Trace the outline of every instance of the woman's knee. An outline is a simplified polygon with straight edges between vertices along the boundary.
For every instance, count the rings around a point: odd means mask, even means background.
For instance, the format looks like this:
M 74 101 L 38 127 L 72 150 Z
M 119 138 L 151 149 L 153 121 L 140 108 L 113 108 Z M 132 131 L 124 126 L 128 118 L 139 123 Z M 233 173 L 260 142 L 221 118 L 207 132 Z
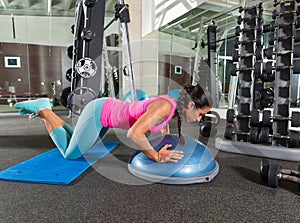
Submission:
M 72 149 L 74 150 L 67 150 L 65 154 L 63 154 L 64 158 L 67 159 L 71 159 L 69 160 L 73 159 L 76 159 L 81 157 L 82 155 L 81 151 L 80 150 L 76 150 Z

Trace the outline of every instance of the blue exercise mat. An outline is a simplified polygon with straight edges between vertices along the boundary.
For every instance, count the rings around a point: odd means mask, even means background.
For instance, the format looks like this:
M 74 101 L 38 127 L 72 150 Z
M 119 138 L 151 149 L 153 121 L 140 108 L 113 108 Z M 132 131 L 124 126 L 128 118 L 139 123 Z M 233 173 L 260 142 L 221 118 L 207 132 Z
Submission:
M 101 142 L 96 145 L 84 155 L 85 157 L 81 157 L 77 159 L 73 160 L 68 160 L 63 158 L 63 157 L 57 148 L 51 150 L 18 164 L 0 172 L 0 180 L 24 182 L 36 183 L 49 184 L 68 185 L 85 171 L 92 165 L 96 162 L 102 158 L 119 145 L 119 142 Z

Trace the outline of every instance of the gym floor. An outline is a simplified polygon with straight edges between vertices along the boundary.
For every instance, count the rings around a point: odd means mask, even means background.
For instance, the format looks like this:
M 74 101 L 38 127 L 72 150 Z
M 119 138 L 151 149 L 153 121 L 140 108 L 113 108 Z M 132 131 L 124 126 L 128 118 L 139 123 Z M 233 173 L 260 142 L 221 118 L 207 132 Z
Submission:
M 216 155 L 216 159 L 220 166 L 220 172 L 212 182 L 203 184 L 179 185 L 169 185 L 145 182 L 137 179 L 128 173 L 127 164 L 135 151 L 122 142 L 112 153 L 118 160 L 112 162 L 106 157 L 99 161 L 69 185 L 65 186 L 1 181 L 0 186 L 1 193 L 0 198 L 0 222 L 6 223 L 15 222 L 29 222 L 33 223 L 54 222 L 171 222 L 300 222 L 300 187 L 296 184 L 282 181 L 279 188 L 271 188 L 262 183 L 259 171 L 259 165 L 261 158 L 225 153 L 214 148 L 214 139 L 210 138 L 207 145 Z M 3 170 L 55 147 L 41 121 L 37 119 L 29 121 L 27 117 L 21 117 L 14 113 L 1 113 L 0 118 L 1 122 L 0 129 L 0 170 Z M 104 141 L 120 141 L 121 135 L 125 136 L 125 132 L 111 130 Z M 270 160 L 287 168 L 298 169 L 298 163 L 275 160 Z M 97 164 L 112 171 L 114 177 L 105 177 L 96 170 Z M 217 137 L 222 137 L 226 123 L 222 120 L 218 127 Z M 72 119 L 68 118 L 68 112 L 64 111 L 56 112 L 66 121 L 72 125 Z M 171 132 L 177 133 L 175 121 L 171 126 Z M 125 183 L 121 181 L 125 177 L 131 183 Z M 203 140 L 200 136 L 198 140 Z

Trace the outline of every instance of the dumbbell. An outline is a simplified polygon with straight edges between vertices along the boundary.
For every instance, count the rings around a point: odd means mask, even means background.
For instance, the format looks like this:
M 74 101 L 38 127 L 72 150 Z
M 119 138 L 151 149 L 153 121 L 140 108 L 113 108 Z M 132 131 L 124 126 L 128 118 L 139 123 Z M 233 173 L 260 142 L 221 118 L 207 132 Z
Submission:
M 266 30 L 267 31 L 274 32 L 276 27 L 278 28 L 282 28 L 286 26 L 293 25 L 295 25 L 295 28 L 300 28 L 300 17 L 296 17 L 296 21 L 295 22 L 287 23 L 289 22 L 283 23 L 275 23 L 275 21 L 273 21 L 268 25 L 270 26 L 265 25 L 267 26 L 264 26 Z
M 258 33 L 262 32 L 262 26 L 260 25 L 258 25 L 251 28 L 245 29 L 240 28 L 240 26 L 236 26 L 235 29 L 235 36 L 238 36 L 236 37 L 240 36 L 241 31 L 242 32 L 247 32 L 257 30 L 257 32 L 260 32 Z
M 300 15 L 299 14 L 298 10 L 286 11 L 278 13 L 276 9 L 272 11 L 272 19 L 275 20 L 278 15 L 286 15 L 287 14 L 296 13 L 296 15 Z
M 268 74 L 264 72 L 263 71 L 259 77 L 260 78 L 262 82 L 273 82 L 275 79 L 275 72 L 271 72 L 271 74 Z
M 273 53 L 277 54 L 278 55 L 286 54 L 289 53 L 293 53 L 294 57 L 300 57 L 300 44 L 296 45 L 294 45 L 294 49 L 292 50 L 285 50 L 273 51 L 273 47 L 269 47 L 269 48 L 263 50 L 264 54 L 264 58 L 265 57 L 268 59 L 273 59 Z
M 283 3 L 283 4 L 286 3 L 294 3 L 295 1 L 295 0 L 286 0 L 280 1 L 274 0 L 273 3 L 274 8 L 275 7 L 280 4 Z M 298 0 L 296 0 L 296 2 L 299 3 L 300 1 Z
M 253 143 L 257 143 L 258 141 L 259 128 L 255 126 L 252 126 L 250 129 L 249 134 L 248 132 L 244 132 L 235 130 L 233 125 L 227 125 L 225 129 L 224 138 L 230 140 L 234 139 L 233 138 L 233 135 L 237 134 L 238 135 L 242 135 L 249 136 L 249 141 Z
M 272 116 L 271 115 L 271 111 L 269 110 L 265 110 L 263 111 L 262 120 L 262 124 L 265 126 L 270 126 L 271 120 L 275 121 L 279 121 L 286 120 L 291 121 L 291 127 L 299 127 L 300 125 L 300 112 L 293 111 L 291 115 L 291 117 Z
M 272 74 L 272 71 L 273 69 L 276 70 L 293 69 L 293 72 L 296 73 L 300 73 L 300 60 L 294 60 L 292 66 L 273 66 L 273 62 L 271 61 L 267 62 L 265 65 L 265 70 L 266 74 Z
M 236 37 L 233 43 L 235 49 L 236 47 L 236 50 L 239 46 L 239 44 L 256 43 L 257 46 L 262 46 L 262 41 L 261 34 L 259 38 L 258 36 L 256 40 L 247 40 L 239 41 L 239 40 L 238 36 L 237 39 Z
M 300 164 L 298 167 L 298 171 L 289 169 L 281 169 L 281 166 L 277 164 L 271 164 L 269 160 L 267 159 L 262 159 L 260 163 L 260 174 L 263 181 L 267 183 L 267 185 L 271 187 L 276 188 L 278 187 L 281 180 L 283 180 L 295 183 L 300 184 Z
M 295 33 L 295 35 L 293 36 L 285 36 L 277 37 L 278 42 L 279 41 L 286 40 L 292 38 L 294 38 L 294 42 L 297 43 L 299 43 L 300 41 L 300 30 L 296 30 Z M 269 36 L 269 43 L 270 45 L 274 45 L 275 40 L 275 36 L 274 33 L 271 33 Z
M 273 105 L 274 99 L 274 92 L 272 88 L 265 88 L 261 91 L 259 99 L 260 101 L 260 108 L 261 110 L 265 108 L 269 108 Z
M 270 127 L 262 126 L 264 127 L 261 127 L 259 135 L 259 139 L 260 143 L 268 144 L 269 143 L 269 139 L 277 138 L 278 139 L 287 139 L 289 142 L 289 147 L 293 148 L 299 146 L 300 132 L 292 130 L 289 130 L 289 135 L 285 135 L 271 134 L 271 132 Z
M 261 21 L 262 19 L 262 11 L 256 16 L 257 15 L 249 16 L 242 18 L 242 16 L 238 16 L 237 21 L 237 22 L 240 26 L 242 22 L 250 22 L 252 20 L 256 21 L 254 20 L 257 19 Z
M 228 109 L 226 115 L 226 121 L 229 123 L 234 123 L 234 119 L 237 119 L 250 118 L 250 126 L 257 126 L 259 123 L 259 110 L 257 109 L 253 109 L 250 113 L 250 115 L 236 114 L 234 109 Z
M 256 76 L 260 76 L 261 74 L 261 63 L 257 62 L 256 63 L 255 61 L 254 68 L 247 67 L 243 67 L 237 68 L 237 65 L 236 64 L 232 64 L 231 67 L 230 72 L 232 76 L 236 76 L 236 72 L 239 71 L 245 71 L 254 70 L 255 77 Z
M 259 8 L 259 10 L 262 10 L 262 2 L 261 2 L 257 5 L 250 6 L 248 7 L 244 7 L 240 6 L 239 9 L 239 13 L 243 12 L 243 11 L 247 12 L 246 11 L 254 9 Z
M 262 55 L 261 50 L 258 50 L 258 49 L 254 52 L 256 53 L 252 53 L 238 54 L 240 53 L 236 50 L 233 51 L 233 53 L 232 57 L 234 62 L 238 62 L 239 61 L 239 57 L 248 57 L 255 56 L 256 58 L 256 60 L 260 60 L 262 59 Z
M 210 111 L 209 113 L 202 117 L 202 118 L 199 123 L 200 128 L 200 132 L 202 136 L 207 137 L 214 137 L 217 133 L 217 125 L 219 124 L 220 120 L 221 119 L 219 114 L 218 113 L 214 111 Z

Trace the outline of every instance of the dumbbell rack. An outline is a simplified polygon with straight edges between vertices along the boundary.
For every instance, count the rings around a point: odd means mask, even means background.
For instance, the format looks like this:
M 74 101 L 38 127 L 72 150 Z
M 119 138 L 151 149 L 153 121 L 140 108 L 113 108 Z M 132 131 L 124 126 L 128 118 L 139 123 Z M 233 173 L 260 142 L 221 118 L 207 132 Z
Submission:
M 280 12 L 274 11 L 273 16 L 273 21 L 269 26 L 269 30 L 262 29 L 262 21 L 259 13 L 262 13 L 262 3 L 257 1 L 247 2 L 243 11 L 244 17 L 239 17 L 238 23 L 243 22 L 243 28 L 235 28 L 242 31 L 242 37 L 240 50 L 239 67 L 238 71 L 239 85 L 238 91 L 239 101 L 237 111 L 238 112 L 235 124 L 235 140 L 231 141 L 217 138 L 215 143 L 217 148 L 223 151 L 264 157 L 294 161 L 300 161 L 300 148 L 289 148 L 292 147 L 299 147 L 299 132 L 295 131 L 289 130 L 289 121 L 292 120 L 292 126 L 298 125 L 299 119 L 299 113 L 295 112 L 291 118 L 289 118 L 290 112 L 290 78 L 292 73 L 299 73 L 299 61 L 294 59 L 294 38 L 295 29 L 299 27 L 296 4 L 295 1 L 286 1 L 279 2 L 274 1 L 274 7 L 280 7 Z M 262 110 L 262 122 L 252 121 L 252 119 L 259 120 L 259 109 L 265 109 L 259 102 L 261 98 L 259 92 L 263 92 L 264 82 L 269 82 L 274 80 L 274 108 L 272 117 L 270 110 Z M 264 64 L 260 57 L 263 49 L 259 44 L 259 40 L 263 35 L 262 31 L 271 31 L 274 33 L 275 40 L 274 45 L 270 47 L 272 54 L 267 57 L 271 60 Z M 224 137 L 228 139 L 228 130 L 233 132 L 233 126 L 227 125 Z M 261 70 L 262 64 L 265 67 L 263 73 Z M 246 58 L 242 55 L 248 55 Z
M 276 60 L 276 67 L 288 67 L 284 69 L 275 69 L 275 79 L 274 96 L 277 100 L 274 100 L 274 107 L 273 116 L 288 118 L 290 114 L 290 78 L 292 74 L 293 70 L 292 64 L 293 64 L 294 43 L 293 38 L 287 38 L 283 39 L 282 37 L 293 36 L 295 28 L 294 21 L 295 23 L 295 1 L 288 2 L 283 2 L 278 5 L 280 7 L 280 11 L 277 16 L 273 16 L 274 21 L 278 24 L 275 30 L 276 34 L 274 35 L 277 37 L 275 50 L 276 54 L 275 56 Z M 273 121 L 272 127 L 274 135 L 278 135 L 287 136 L 289 135 L 288 126 L 289 128 L 289 119 L 284 119 L 282 120 Z M 288 141 L 286 138 L 282 138 L 274 137 L 271 144 L 278 146 L 288 146 Z M 262 135 L 265 130 L 267 135 L 270 133 L 271 127 L 267 126 L 262 129 Z M 278 53 L 286 51 L 288 53 Z
M 244 15 L 238 17 L 238 24 L 241 25 L 236 27 L 235 31 L 237 44 L 235 44 L 235 48 L 233 54 L 233 61 L 238 63 L 231 66 L 235 68 L 239 67 L 238 69 L 231 69 L 231 75 L 238 75 L 239 80 L 238 95 L 238 99 L 239 101 L 237 109 L 239 117 L 236 121 L 236 141 L 249 142 L 249 134 L 258 132 L 258 128 L 256 123 L 250 122 L 251 112 L 251 109 L 255 107 L 256 96 L 255 92 L 258 91 L 257 87 L 258 73 L 260 73 L 262 56 L 262 13 L 263 11 L 261 2 L 253 1 L 247 4 L 245 8 L 240 7 L 239 12 Z M 238 71 L 234 74 L 234 70 Z M 258 112 L 256 115 L 258 120 Z M 227 126 L 232 130 L 231 126 Z M 251 126 L 249 128 L 249 121 Z

